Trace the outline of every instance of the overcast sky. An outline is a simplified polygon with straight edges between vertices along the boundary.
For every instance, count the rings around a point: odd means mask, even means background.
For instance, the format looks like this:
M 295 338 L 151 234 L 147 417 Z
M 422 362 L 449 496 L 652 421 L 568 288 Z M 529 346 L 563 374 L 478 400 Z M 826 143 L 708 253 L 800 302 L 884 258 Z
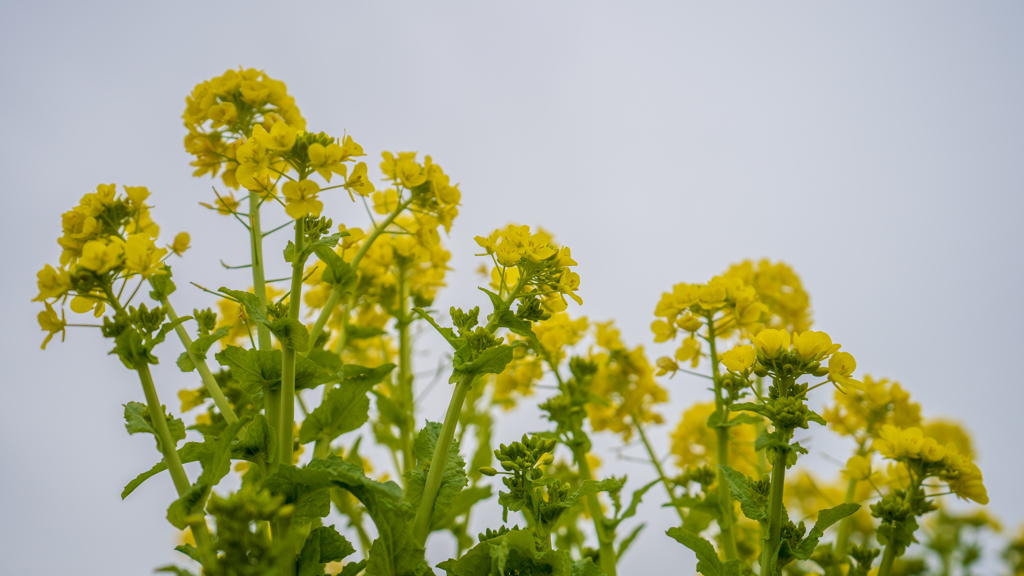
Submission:
M 286 82 L 313 131 L 352 134 L 370 154 L 371 170 L 381 149 L 429 152 L 461 186 L 464 206 L 449 239 L 456 271 L 437 305 L 480 305 L 472 238 L 511 221 L 542 225 L 573 250 L 582 280 L 583 313 L 594 319 L 616 318 L 629 343 L 645 343 L 657 357 L 671 348 L 652 344 L 648 327 L 658 295 L 678 281 L 703 282 L 741 259 L 767 257 L 792 263 L 811 294 L 816 324 L 857 357 L 859 372 L 898 379 L 923 405 L 926 415 L 956 417 L 973 431 L 994 512 L 1014 529 L 1024 518 L 1018 426 L 1024 394 L 1019 371 L 1024 194 L 1024 6 L 1018 2 L 832 3 L 761 2 L 669 3 L 528 2 L 467 4 L 297 3 L 201 2 L 103 4 L 27 2 L 10 4 L 0 22 L 0 121 L 0 161 L 8 177 L 0 226 L 7 277 L 1 289 L 8 319 L 0 341 L 5 369 L 0 414 L 0 572 L 138 575 L 175 560 L 173 529 L 162 519 L 174 493 L 167 475 L 149 482 L 122 503 L 121 486 L 158 459 L 152 441 L 124 433 L 121 403 L 143 399 L 137 380 L 106 352 L 111 344 L 92 332 L 73 332 L 41 353 L 34 272 L 59 257 L 60 215 L 100 182 L 149 186 L 164 234 L 188 230 L 195 248 L 175 269 L 175 277 L 213 285 L 248 286 L 245 276 L 220 269 L 218 259 L 245 263 L 247 240 L 235 226 L 196 205 L 212 198 L 209 179 L 193 179 L 182 144 L 184 98 L 196 83 L 239 65 L 260 68 Z M 662 536 L 674 517 L 653 492 L 643 512 L 650 528 L 623 561 L 623 574 L 693 562 L 693 554 Z M 167 344 L 155 373 L 163 400 L 177 412 L 176 389 L 196 384 L 173 367 L 179 344 Z M 684 406 L 707 395 L 701 383 L 679 377 L 668 383 L 673 400 L 665 414 L 673 426 Z M 362 208 L 340 195 L 328 200 L 325 215 L 351 226 L 365 223 Z M 498 439 L 506 442 L 539 425 L 531 414 L 503 421 Z M 627 470 L 638 485 L 652 474 L 646 467 L 608 457 L 606 472 Z M 829 443 L 823 439 L 806 461 L 831 474 L 837 469 L 827 461 Z M 439 385 L 422 413 L 438 419 L 450 392 Z M 178 309 L 210 304 L 200 293 L 183 288 Z M 429 547 L 432 563 L 448 558 L 449 544 L 438 539 Z M 665 451 L 667 427 L 652 431 Z

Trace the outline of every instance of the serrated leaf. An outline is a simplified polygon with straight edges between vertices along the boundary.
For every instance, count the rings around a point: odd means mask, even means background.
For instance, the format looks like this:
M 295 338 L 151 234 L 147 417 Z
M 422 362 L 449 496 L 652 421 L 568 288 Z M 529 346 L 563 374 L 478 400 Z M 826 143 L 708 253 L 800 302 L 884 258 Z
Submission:
M 458 442 L 454 439 L 450 445 L 440 486 L 434 501 L 431 517 L 431 530 L 443 527 L 445 518 L 452 507 L 457 496 L 468 483 L 468 478 L 465 471 L 465 463 L 458 451 Z M 422 498 L 429 467 L 435 451 L 442 424 L 427 421 L 425 427 L 417 434 L 412 448 L 418 466 L 407 471 L 403 476 L 407 480 L 405 499 L 414 507 L 418 507 Z
M 736 471 L 729 466 L 719 465 L 720 469 L 723 471 L 731 493 L 734 499 L 740 503 L 743 514 L 748 518 L 762 523 L 768 521 L 768 514 L 765 502 L 760 502 L 750 489 L 749 480 L 746 476 Z
M 431 325 L 451 345 L 453 349 L 457 351 L 466 345 L 465 339 L 458 337 L 454 330 L 450 328 L 442 327 L 425 311 L 421 308 L 415 306 L 412 311 L 419 315 Z
M 351 562 L 347 563 L 343 566 L 341 572 L 336 576 L 355 576 L 363 571 L 368 563 L 365 559 L 358 562 Z
M 348 262 L 346 262 L 332 249 L 324 247 L 320 247 L 315 250 L 318 257 L 325 265 L 325 269 L 321 275 L 321 281 L 335 285 L 340 286 L 343 292 L 351 291 L 354 287 L 358 279 L 358 275 Z
M 191 319 L 191 316 L 185 316 L 174 319 L 174 320 L 163 323 L 156 334 L 145 343 L 151 349 L 158 344 L 162 343 L 165 339 L 167 334 L 178 326 Z
M 170 505 L 167 512 L 167 519 L 174 526 L 180 530 L 183 530 L 196 519 L 196 517 L 201 515 L 201 511 L 210 493 L 210 486 L 200 481 L 193 485 L 179 498 Z
M 601 492 L 608 492 L 621 489 L 623 484 L 618 479 L 612 478 L 608 478 L 599 481 L 593 480 L 586 480 L 582 483 L 581 487 L 571 494 L 558 506 L 568 508 L 574 506 L 581 498 Z
M 248 426 L 242 439 L 231 447 L 232 458 L 255 462 L 269 463 L 272 459 L 272 455 L 276 453 L 276 433 L 263 414 L 256 414 Z
M 322 526 L 311 530 L 305 541 L 296 564 L 296 576 L 323 576 L 325 566 L 328 562 L 339 561 L 351 554 L 355 551 L 351 544 L 331 526 Z
M 266 324 L 271 333 L 285 346 L 300 352 L 304 352 L 310 347 L 309 332 L 303 323 L 295 319 L 286 317 L 275 320 Z
M 513 357 L 513 348 L 508 345 L 502 344 L 485 350 L 471 361 L 459 364 L 460 356 L 457 352 L 453 361 L 453 374 L 450 379 L 451 384 L 466 376 L 478 377 L 487 374 L 501 374 Z
M 151 276 L 148 280 L 152 289 L 149 294 L 154 301 L 159 301 L 170 296 L 177 289 L 172 279 L 172 272 L 170 266 L 165 266 L 161 269 L 164 273 Z
M 217 292 L 223 293 L 243 306 L 249 319 L 262 324 L 269 324 L 270 322 L 262 310 L 263 306 L 256 295 L 248 292 L 232 290 L 225 287 L 220 287 Z
M 571 563 L 571 576 L 605 576 L 605 573 L 593 562 L 591 558 L 585 558 L 585 559 Z M 643 528 L 641 526 L 637 528 Z
M 299 435 L 299 444 L 304 444 L 317 440 L 329 443 L 342 434 L 358 429 L 368 420 L 369 398 L 367 394 L 373 385 L 344 383 L 339 387 L 332 388 L 321 404 L 308 415 L 302 424 Z
M 765 408 L 762 404 L 746 402 L 747 403 L 737 403 L 730 406 L 729 410 L 735 412 L 744 411 L 748 411 L 763 415 L 765 414 Z
M 190 372 L 195 370 L 195 366 L 191 358 L 189 353 L 201 359 L 206 359 L 206 354 L 212 345 L 227 335 L 231 328 L 228 326 L 224 326 L 205 336 L 201 336 L 192 343 L 188 350 L 180 355 L 177 361 L 178 367 L 184 372 Z
M 671 537 L 688 548 L 695 552 L 698 561 L 696 569 L 704 576 L 720 576 L 722 573 L 722 563 L 719 558 L 717 553 L 710 542 L 696 534 L 682 528 L 674 527 L 667 530 L 667 535 Z
M 498 537 L 486 540 L 475 546 L 459 559 L 450 560 L 439 565 L 450 576 L 504 576 L 508 574 L 542 574 L 548 576 L 573 576 L 572 561 L 566 552 L 560 551 L 539 549 L 532 532 L 524 530 L 511 530 Z
M 854 503 L 845 503 L 829 509 L 821 510 L 818 514 L 818 518 L 810 532 L 801 542 L 793 552 L 796 557 L 805 560 L 809 559 L 817 546 L 820 539 L 828 528 L 837 522 L 851 515 L 860 509 L 860 504 Z
M 125 426 L 129 434 L 144 433 L 152 434 L 156 440 L 158 450 L 162 452 L 161 441 L 154 427 L 146 405 L 138 402 L 130 402 L 124 405 L 124 417 L 126 422 Z M 165 418 L 171 437 L 175 444 L 185 438 L 185 427 L 181 420 L 173 417 L 166 413 L 166 408 L 162 406 L 165 411 Z
M 372 386 L 382 381 L 392 371 L 397 367 L 391 363 L 387 363 L 376 367 L 370 368 L 352 364 L 345 364 L 339 376 L 341 385 L 349 385 Z
M 340 356 L 334 352 L 320 348 L 313 348 L 307 353 L 306 357 L 325 371 L 331 374 L 335 374 L 341 370 L 344 364 Z
M 162 459 L 149 470 L 140 474 L 134 479 L 126 485 L 121 494 L 123 500 L 148 479 L 168 469 L 165 460 Z M 200 453 L 208 448 L 204 443 L 192 442 L 188 442 L 178 449 L 179 458 L 182 463 L 198 462 Z
M 214 355 L 220 365 L 230 368 L 232 376 L 239 384 L 245 393 L 249 395 L 257 409 L 263 409 L 264 384 L 272 389 L 279 388 L 281 384 L 281 350 L 265 350 L 245 349 L 235 346 L 228 346 L 223 350 Z

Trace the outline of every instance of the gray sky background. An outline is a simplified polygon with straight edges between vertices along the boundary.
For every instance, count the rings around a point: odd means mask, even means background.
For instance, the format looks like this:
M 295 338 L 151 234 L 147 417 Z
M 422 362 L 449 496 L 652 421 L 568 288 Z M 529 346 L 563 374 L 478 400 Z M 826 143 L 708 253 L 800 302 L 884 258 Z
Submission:
M 144 574 L 175 559 L 172 529 L 163 519 L 174 489 L 166 476 L 149 482 L 122 503 L 122 485 L 158 460 L 152 441 L 124 433 L 121 404 L 143 397 L 134 375 L 124 370 L 97 333 L 71 331 L 67 343 L 40 352 L 34 272 L 57 259 L 60 215 L 100 182 L 149 186 L 166 241 L 180 229 L 192 233 L 194 249 L 175 268 L 176 278 L 247 287 L 245 275 L 224 271 L 217 261 L 246 262 L 248 243 L 236 225 L 196 206 L 211 199 L 210 181 L 191 178 L 180 119 L 186 95 L 196 83 L 239 65 L 262 68 L 288 84 L 312 130 L 351 134 L 366 148 L 372 171 L 382 149 L 430 153 L 462 187 L 464 204 L 449 241 L 456 270 L 437 306 L 480 304 L 472 238 L 511 221 L 543 225 L 573 249 L 582 279 L 583 315 L 616 319 L 629 343 L 648 343 L 653 358 L 671 349 L 651 344 L 652 311 L 660 293 L 679 281 L 703 282 L 744 257 L 782 259 L 796 267 L 812 297 L 817 324 L 857 357 L 859 372 L 900 380 L 929 415 L 962 420 L 974 434 L 994 512 L 1013 530 L 1024 519 L 1018 422 L 1024 394 L 1018 370 L 1024 210 L 1024 4 L 1009 2 L 798 3 L 794 2 L 429 4 L 294 3 L 200 2 L 104 4 L 26 2 L 8 5 L 0 25 L 0 119 L 7 135 L 0 140 L 0 160 L 8 177 L 0 228 L 7 280 L 0 289 L 9 316 L 0 338 L 5 373 L 0 410 L 0 573 Z M 643 511 L 649 529 L 623 561 L 627 574 L 666 565 L 693 566 L 693 554 L 662 536 L 673 517 L 653 492 Z M 180 344 L 167 344 L 156 372 L 161 398 L 178 412 L 174 390 L 195 384 L 172 365 Z M 674 400 L 665 413 L 673 426 L 684 406 L 707 395 L 693 378 L 666 382 Z M 340 194 L 327 202 L 326 216 L 353 226 L 365 223 L 363 209 Z M 824 454 L 846 460 L 841 443 L 821 438 L 806 461 L 822 471 L 835 472 Z M 534 413 L 503 420 L 498 438 L 505 442 L 539 426 Z M 644 466 L 606 456 L 605 473 L 627 471 L 638 485 L 653 474 Z M 439 385 L 421 413 L 439 419 L 449 391 Z M 209 303 L 201 294 L 184 287 L 175 301 L 181 311 Z M 449 544 L 440 539 L 429 546 L 433 562 L 448 558 Z M 653 432 L 666 451 L 668 426 Z M 438 343 L 428 335 L 419 342 L 426 351 Z

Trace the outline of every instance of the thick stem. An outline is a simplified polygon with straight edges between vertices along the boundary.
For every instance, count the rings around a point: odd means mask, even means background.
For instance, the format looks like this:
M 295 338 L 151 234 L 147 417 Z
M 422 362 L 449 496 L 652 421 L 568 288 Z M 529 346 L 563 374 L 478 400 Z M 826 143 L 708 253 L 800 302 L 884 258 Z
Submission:
M 187 355 L 199 373 L 206 389 L 212 398 L 228 424 L 232 424 L 238 420 L 236 414 L 217 383 L 205 359 L 194 354 L 191 350 L 192 341 L 183 325 L 179 324 L 174 328 L 185 348 Z M 161 304 L 170 320 L 175 321 L 179 318 L 166 296 L 160 300 Z
M 719 524 L 725 560 L 733 560 L 738 558 L 738 552 L 734 527 L 735 520 L 733 502 L 724 471 L 721 467 L 730 465 L 729 453 L 730 435 L 728 427 L 720 426 L 715 429 L 717 442 L 716 458 L 718 466 L 717 471 L 718 499 L 720 511 Z M 723 398 L 716 343 L 716 337 L 713 314 L 707 316 L 708 338 L 715 396 L 716 410 L 719 416 L 719 422 L 723 424 L 729 420 L 729 413 Z
M 377 237 L 384 232 L 386 227 L 390 225 L 398 215 L 408 207 L 411 202 L 411 198 L 401 204 L 380 223 L 374 229 L 363 241 L 359 249 L 350 264 L 351 268 L 356 271 L 361 260 Z M 310 341 L 315 343 L 335 308 L 342 295 L 343 289 L 342 285 L 335 285 L 331 292 L 325 305 L 316 319 L 310 333 Z
M 399 265 L 399 313 L 397 317 L 397 327 L 399 335 L 399 344 L 398 389 L 406 422 L 400 428 L 400 443 L 403 453 L 404 472 L 416 466 L 413 453 L 413 435 L 415 427 L 415 410 L 412 386 L 412 366 L 410 332 L 409 290 L 408 279 L 405 265 Z
M 178 495 L 182 496 L 192 487 L 184 469 L 165 418 L 163 408 L 157 394 L 148 365 L 145 361 L 136 361 L 135 366 L 141 382 L 146 400 L 149 415 L 160 442 L 160 447 L 169 472 Z M 204 566 L 213 567 L 215 560 L 211 543 L 211 538 L 204 519 L 200 521 L 192 523 L 190 527 L 203 559 Z
M 769 504 L 769 534 L 761 554 L 762 576 L 773 576 L 777 571 L 775 567 L 777 558 L 775 554 L 781 540 L 783 502 L 785 475 L 787 460 L 787 453 L 783 450 L 777 450 L 771 473 L 771 478 Z
M 651 460 L 655 467 L 660 479 L 664 486 L 669 497 L 670 501 L 674 500 L 674 494 L 670 483 L 664 472 L 659 459 L 653 449 L 647 437 L 640 420 L 634 416 L 633 420 L 636 428 Z M 685 517 L 680 507 L 673 504 L 673 508 L 676 509 L 681 521 L 685 523 Z
M 447 459 L 464 401 L 474 379 L 474 375 L 468 373 L 457 382 L 446 414 L 432 458 L 421 501 L 415 517 L 413 530 L 416 538 L 420 544 L 425 543 L 430 531 L 434 501 L 439 490 Z
M 605 518 L 597 494 L 592 492 L 586 498 L 587 507 L 594 522 L 599 544 L 600 555 L 599 553 L 600 567 L 606 576 L 616 576 L 617 572 L 616 563 L 617 558 L 614 548 L 613 535 L 608 534 L 604 525 Z M 581 444 L 576 444 L 573 448 L 574 457 L 579 469 L 581 481 L 592 480 L 593 476 Z
M 250 191 L 249 200 L 251 255 L 254 292 L 259 302 L 261 313 L 266 313 L 267 297 L 266 293 L 265 270 L 263 255 L 263 236 L 260 217 L 260 198 L 258 194 Z M 270 425 L 275 428 L 279 425 L 280 411 L 280 391 L 271 389 L 269 384 L 263 384 L 265 414 Z M 256 323 L 257 339 L 258 350 L 267 351 L 272 350 L 272 343 L 269 328 L 261 323 Z M 276 471 L 278 461 L 275 455 L 269 464 L 271 472 Z
M 278 458 L 279 465 L 291 465 L 293 456 L 293 439 L 295 396 L 295 376 L 296 350 L 282 341 L 282 370 L 278 444 L 279 451 Z M 296 257 L 293 266 L 288 312 L 288 318 L 298 321 L 300 312 L 304 259 L 300 257 L 304 247 L 305 233 L 305 220 L 301 218 L 295 221 L 295 244 L 294 248 Z
M 889 576 L 892 570 L 896 558 L 895 545 L 892 541 L 885 548 L 878 571 L 878 576 Z
M 421 544 L 425 543 L 430 531 L 430 526 L 434 503 L 444 471 L 447 458 L 465 399 L 474 378 L 471 373 L 459 379 L 455 387 L 432 458 L 421 501 L 414 520 L 414 535 Z M 506 305 L 512 303 L 525 285 L 527 278 L 524 274 L 504 300 Z M 494 314 L 485 327 L 486 330 L 493 333 L 497 328 L 498 314 Z

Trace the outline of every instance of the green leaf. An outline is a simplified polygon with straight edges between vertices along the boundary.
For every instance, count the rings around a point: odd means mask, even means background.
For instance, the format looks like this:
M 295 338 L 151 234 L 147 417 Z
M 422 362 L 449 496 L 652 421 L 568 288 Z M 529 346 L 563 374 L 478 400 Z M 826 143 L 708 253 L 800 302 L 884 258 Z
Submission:
M 634 516 L 641 501 L 643 496 L 654 486 L 661 481 L 659 479 L 655 479 L 637 490 L 633 492 L 629 506 L 610 524 L 613 531 L 622 521 Z
M 679 527 L 674 527 L 667 530 L 667 535 L 671 537 L 688 548 L 695 552 L 698 561 L 697 568 L 698 572 L 705 576 L 719 576 L 722 572 L 722 564 L 712 544 L 705 539 L 694 533 Z
M 824 418 L 820 415 L 813 411 L 808 410 L 807 419 L 810 422 L 814 422 L 819 424 L 823 426 L 828 425 Z
M 149 278 L 150 285 L 153 289 L 149 294 L 154 301 L 159 301 L 170 296 L 177 289 L 172 279 L 172 272 L 170 267 L 165 265 L 163 268 L 164 273 L 154 275 Z
M 382 335 L 386 333 L 383 329 L 371 326 L 359 326 L 350 324 L 345 327 L 346 334 L 348 340 L 353 340 L 370 338 Z
M 108 353 L 117 355 L 124 365 L 131 370 L 136 370 L 136 362 L 152 364 L 158 364 L 158 359 L 151 352 L 151 348 L 146 346 L 141 335 L 134 328 L 128 328 L 115 338 L 115 347 Z
M 358 562 L 350 562 L 345 564 L 342 568 L 342 571 L 336 576 L 355 576 L 363 571 L 368 563 L 365 559 Z
M 465 339 L 458 337 L 454 330 L 450 328 L 441 327 L 426 311 L 418 307 L 414 307 L 412 311 L 419 315 L 431 325 L 451 345 L 453 349 L 457 351 L 467 345 Z
M 820 539 L 828 528 L 837 522 L 855 513 L 861 506 L 856 503 L 845 503 L 829 509 L 821 510 L 818 514 L 818 518 L 814 526 L 793 552 L 796 557 L 805 560 L 809 559 L 817 546 Z
M 431 530 L 443 527 L 445 518 L 452 507 L 457 496 L 469 482 L 465 470 L 465 463 L 458 451 L 458 442 L 454 439 L 450 445 L 440 486 L 434 502 L 431 517 Z M 403 476 L 407 481 L 405 499 L 414 507 L 418 507 L 422 498 L 430 464 L 434 454 L 442 424 L 428 421 L 414 440 L 413 450 L 418 466 L 407 471 Z
M 230 368 L 232 377 L 237 381 L 245 393 L 250 396 L 257 409 L 263 409 L 263 388 L 265 384 L 272 389 L 281 387 L 281 350 L 265 350 L 245 349 L 235 346 L 229 346 L 214 356 L 220 365 Z
M 203 472 L 197 481 L 204 483 L 213 488 L 230 470 L 230 456 L 232 447 L 239 432 L 251 421 L 252 417 L 246 416 L 229 425 L 215 438 L 209 435 L 204 438 L 204 445 L 209 445 L 209 449 L 199 451 L 199 460 L 203 468 Z
M 206 354 L 212 345 L 227 335 L 230 330 L 230 326 L 224 326 L 205 336 L 201 336 L 191 343 L 189 350 L 192 354 L 202 359 L 206 359 Z M 177 363 L 180 369 L 184 372 L 189 372 L 194 371 L 195 367 L 187 351 L 178 358 Z
M 318 247 L 315 252 L 319 259 L 324 263 L 326 267 L 321 276 L 321 281 L 336 285 L 341 287 L 343 292 L 350 292 L 356 285 L 358 278 L 357 272 L 332 249 L 324 247 Z
M 192 319 L 191 315 L 177 318 L 174 320 L 163 323 L 156 334 L 145 343 L 150 350 L 158 344 L 162 343 L 165 339 L 167 334 L 178 326 L 191 319 Z
M 295 319 L 286 317 L 275 320 L 266 324 L 271 333 L 285 346 L 302 353 L 310 347 L 309 332 L 303 323 Z
M 621 489 L 623 484 L 618 479 L 612 478 L 608 478 L 599 481 L 591 480 L 585 480 L 582 484 L 580 488 L 568 496 L 562 503 L 556 506 L 568 508 L 574 506 L 581 498 L 601 492 L 608 492 Z
M 451 384 L 466 376 L 478 377 L 485 374 L 501 374 L 513 357 L 513 346 L 502 344 L 482 351 L 476 358 L 469 362 L 460 362 L 460 354 L 456 354 L 453 360 L 453 374 L 450 379 Z
M 317 440 L 329 443 L 342 434 L 358 429 L 367 421 L 370 402 L 367 394 L 373 385 L 343 383 L 340 387 L 332 388 L 319 406 L 310 413 L 302 423 L 299 435 L 299 444 L 304 444 Z
M 748 411 L 763 415 L 765 414 L 765 408 L 762 404 L 746 402 L 748 403 L 738 403 L 731 405 L 729 409 L 734 412 L 744 411 Z
M 744 424 L 750 424 L 755 425 L 765 423 L 763 417 L 742 413 L 722 424 L 719 412 L 714 412 L 709 416 L 707 424 L 709 428 L 728 428 Z
M 362 386 L 372 386 L 377 384 L 383 380 L 392 371 L 397 367 L 391 363 L 387 363 L 373 368 L 365 367 L 353 364 L 346 364 L 339 375 L 341 386 L 347 386 L 357 385 Z
M 379 483 L 367 478 L 360 467 L 341 458 L 332 455 L 325 459 L 315 458 L 309 465 L 301 469 L 290 466 L 281 466 L 277 472 L 265 481 L 264 486 L 273 493 L 282 495 L 287 503 L 298 504 L 311 501 L 316 493 L 325 494 L 331 486 L 346 489 L 361 502 L 377 528 L 379 536 L 372 545 L 364 576 L 425 576 L 431 572 L 424 558 L 424 547 L 417 542 L 412 533 L 413 508 L 402 500 L 402 489 L 393 482 Z
M 757 496 L 754 495 L 749 486 L 749 480 L 747 477 L 728 466 L 722 465 L 720 467 L 724 474 L 733 498 L 740 503 L 742 512 L 748 518 L 763 523 L 768 521 L 769 517 L 767 509 L 767 503 Z
M 201 563 L 201 559 L 200 554 L 198 548 L 190 544 L 185 543 L 175 547 L 174 550 L 179 552 L 187 556 L 193 560 Z
M 605 574 L 598 566 L 594 564 L 591 558 L 586 558 L 571 564 L 571 576 L 605 576 Z M 643 528 L 641 526 L 637 528 Z
M 320 238 L 312 242 L 306 243 L 298 256 L 300 262 L 304 263 L 312 253 L 320 249 L 332 249 L 342 237 L 350 235 L 348 232 L 343 232 Z M 293 242 L 289 241 L 283 253 L 284 258 L 286 262 L 294 263 L 296 260 L 295 246 Z
M 197 521 L 203 521 L 201 511 L 208 497 L 211 490 L 210 486 L 201 481 L 193 485 L 178 499 L 171 504 L 167 512 L 167 520 L 179 530 L 183 530 L 190 524 Z
M 458 517 L 468 512 L 477 503 L 488 499 L 493 495 L 491 485 L 485 486 L 475 486 L 464 488 L 454 499 L 451 506 L 443 520 L 439 523 L 439 527 L 451 527 Z
M 160 572 L 172 573 L 178 576 L 195 576 L 192 572 L 174 565 L 168 565 L 161 567 L 157 568 L 153 571 Z
M 459 559 L 447 561 L 439 565 L 450 576 L 504 576 L 508 574 L 534 574 L 550 576 L 574 576 L 572 561 L 566 552 L 560 551 L 538 549 L 533 533 L 525 530 L 511 530 L 498 537 L 486 540 L 474 547 Z M 587 576 L 601 573 L 583 572 Z M 587 567 L 581 566 L 581 571 Z
M 142 473 L 126 485 L 121 494 L 122 499 L 124 499 L 146 480 L 168 469 L 165 460 L 162 459 L 149 470 Z M 208 448 L 204 443 L 192 442 L 188 442 L 178 449 L 179 458 L 182 463 L 187 463 L 199 461 L 199 456 L 202 451 Z
M 130 402 L 124 405 L 124 417 L 126 421 L 125 426 L 129 434 L 144 433 L 152 434 L 156 439 L 157 447 L 162 453 L 161 441 L 154 427 L 146 405 L 138 402 Z M 185 428 L 182 420 L 166 415 L 166 408 L 162 406 L 165 411 L 165 418 L 171 437 L 175 444 L 185 438 Z
M 335 374 L 341 370 L 344 364 L 340 357 L 334 352 L 320 348 L 313 348 L 307 353 L 306 357 L 325 371 L 331 374 Z
M 264 414 L 256 414 L 248 426 L 242 439 L 231 447 L 232 458 L 255 462 L 269 463 L 272 459 L 272 455 L 276 453 L 276 434 Z
M 351 554 L 355 551 L 351 544 L 331 526 L 321 526 L 310 531 L 301 550 L 296 566 L 296 576 L 323 576 L 325 566 L 328 562 L 339 561 Z

